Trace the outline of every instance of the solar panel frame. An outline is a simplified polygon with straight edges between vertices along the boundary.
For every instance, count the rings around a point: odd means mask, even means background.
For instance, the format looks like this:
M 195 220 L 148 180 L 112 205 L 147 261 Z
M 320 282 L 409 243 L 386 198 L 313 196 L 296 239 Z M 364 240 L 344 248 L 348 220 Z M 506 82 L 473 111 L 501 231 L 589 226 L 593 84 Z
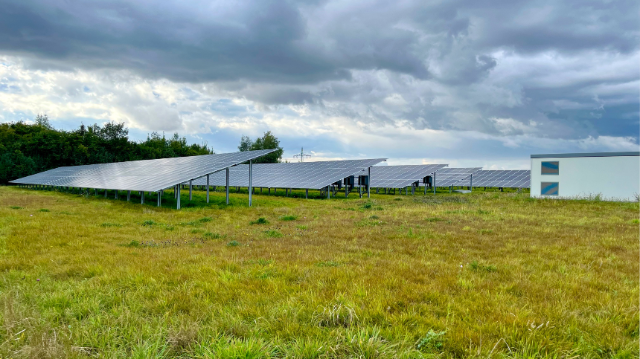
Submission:
M 323 161 L 292 163 L 253 164 L 252 186 L 256 188 L 260 187 L 269 188 L 314 189 L 321 189 L 333 184 L 351 175 L 358 174 L 366 174 L 366 168 L 387 160 L 383 158 L 376 159 L 349 160 L 339 161 Z M 240 165 L 230 168 L 229 185 L 233 187 L 248 187 L 248 165 Z M 226 180 L 225 173 L 217 173 L 210 176 L 209 181 L 210 186 L 226 186 Z M 201 178 L 193 181 L 193 185 L 206 186 L 206 178 Z
M 275 151 L 275 148 L 265 150 L 237 152 L 232 153 L 170 158 L 77 166 L 61 167 L 11 181 L 16 184 L 45 185 L 63 187 L 73 187 L 118 190 L 144 191 L 155 192 L 166 189 L 187 181 L 205 176 L 265 155 Z
M 471 186 L 471 175 L 476 173 L 482 169 L 481 167 L 467 168 L 454 168 L 446 167 L 440 169 L 436 171 L 435 176 L 435 187 L 465 186 Z
M 472 182 L 474 187 L 489 187 L 512 188 L 530 188 L 530 170 L 482 170 L 473 174 Z
M 449 166 L 446 164 L 428 164 L 424 165 L 408 165 L 386 166 L 375 166 L 371 168 L 371 187 L 376 188 L 403 188 L 411 185 L 416 182 L 420 183 L 426 177 L 431 175 L 440 169 Z

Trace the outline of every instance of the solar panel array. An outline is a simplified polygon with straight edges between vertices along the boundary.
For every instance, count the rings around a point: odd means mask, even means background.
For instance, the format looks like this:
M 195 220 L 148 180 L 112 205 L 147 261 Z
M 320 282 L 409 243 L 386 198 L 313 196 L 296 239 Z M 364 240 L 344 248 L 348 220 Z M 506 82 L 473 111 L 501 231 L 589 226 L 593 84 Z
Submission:
M 431 175 L 436 171 L 449 165 L 445 164 L 428 164 L 426 165 L 409 165 L 387 166 L 375 166 L 371 168 L 371 178 L 370 186 L 376 188 L 403 188 L 411 185 L 416 182 L 421 182 L 426 177 Z
M 474 187 L 492 187 L 515 188 L 530 188 L 530 170 L 482 170 L 473 174 L 472 182 Z
M 287 188 L 298 189 L 321 189 L 354 174 L 366 174 L 365 169 L 387 159 L 365 159 L 363 160 L 328 161 L 293 163 L 253 164 L 252 183 L 253 187 Z M 240 165 L 230 168 L 229 185 L 235 187 L 249 187 L 249 165 Z M 210 176 L 209 181 L 210 186 L 226 186 L 226 172 L 220 172 Z M 206 185 L 206 178 L 201 178 L 192 182 L 195 185 Z
M 446 167 L 438 170 L 435 175 L 435 186 L 438 187 L 463 186 L 470 186 L 470 175 L 473 174 L 474 185 L 475 183 L 475 174 L 482 169 L 480 167 L 476 168 L 450 168 Z
M 186 181 L 206 175 L 249 160 L 254 159 L 275 151 L 274 149 L 264 150 L 171 158 L 88 165 L 67 167 L 61 167 L 15 180 L 10 182 L 18 184 L 45 185 L 64 187 L 74 187 L 119 190 L 146 191 L 154 192 L 168 188 Z

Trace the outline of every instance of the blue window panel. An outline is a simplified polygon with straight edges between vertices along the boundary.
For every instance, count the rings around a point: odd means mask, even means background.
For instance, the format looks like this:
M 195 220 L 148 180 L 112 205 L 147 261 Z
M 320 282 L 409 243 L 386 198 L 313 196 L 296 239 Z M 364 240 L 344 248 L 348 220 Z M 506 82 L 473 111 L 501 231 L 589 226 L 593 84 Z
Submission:
M 559 162 L 557 161 L 552 161 L 548 162 L 542 162 L 541 165 L 541 174 L 544 175 L 559 175 Z
M 559 193 L 559 183 L 557 182 L 542 182 L 541 185 L 541 195 L 548 196 L 557 196 Z

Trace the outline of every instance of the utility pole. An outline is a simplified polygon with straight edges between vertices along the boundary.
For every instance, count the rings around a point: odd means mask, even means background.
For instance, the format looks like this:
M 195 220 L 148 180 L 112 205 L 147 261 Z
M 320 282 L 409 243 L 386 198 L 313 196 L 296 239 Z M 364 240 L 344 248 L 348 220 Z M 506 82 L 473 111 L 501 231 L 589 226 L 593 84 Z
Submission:
M 311 157 L 311 155 L 307 154 L 304 153 L 303 148 L 301 148 L 301 153 L 293 156 L 295 158 L 299 158 L 300 160 L 300 162 L 304 162 L 304 157 Z

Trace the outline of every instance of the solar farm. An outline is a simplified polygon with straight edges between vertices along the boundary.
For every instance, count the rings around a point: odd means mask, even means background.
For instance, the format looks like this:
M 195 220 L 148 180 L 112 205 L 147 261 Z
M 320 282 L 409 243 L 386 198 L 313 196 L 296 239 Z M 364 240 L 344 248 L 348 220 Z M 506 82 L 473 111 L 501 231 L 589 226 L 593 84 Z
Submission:
M 4 326 L 1 330 L 0 358 L 584 358 L 637 358 L 639 277 L 638 202 L 603 202 L 597 199 L 561 200 L 531 198 L 530 170 L 486 170 L 479 167 L 457 168 L 445 164 L 386 166 L 387 158 L 267 164 L 254 162 L 270 150 L 58 168 L 15 180 L 13 186 L 0 186 L 0 299 Z
M 148 195 L 154 196 L 158 207 L 162 205 L 165 190 L 172 190 L 177 209 L 181 208 L 182 188 L 188 189 L 188 200 L 192 201 L 194 186 L 204 188 L 209 202 L 209 191 L 224 188 L 228 205 L 230 189 L 235 188 L 237 193 L 243 187 L 249 195 L 249 206 L 252 206 L 252 196 L 256 189 L 262 194 L 265 189 L 267 194 L 276 193 L 279 188 L 287 195 L 293 190 L 305 190 L 305 198 L 309 199 L 309 190 L 319 191 L 321 197 L 331 198 L 341 191 L 347 196 L 354 191 L 362 198 L 364 192 L 369 199 L 372 187 L 378 194 L 382 190 L 385 194 L 405 191 L 415 196 L 416 188 L 422 187 L 426 196 L 428 188 L 435 194 L 438 187 L 445 188 L 466 187 L 470 190 L 475 186 L 487 187 L 524 189 L 530 187 L 529 170 L 494 170 L 486 171 L 481 168 L 451 168 L 446 164 L 407 165 L 395 166 L 375 166 L 386 161 L 387 158 L 332 161 L 285 163 L 253 164 L 252 161 L 274 150 L 262 150 L 232 153 L 152 160 L 148 160 L 66 167 L 61 167 L 11 181 L 11 183 L 39 189 L 76 189 L 97 196 L 99 190 L 106 198 L 111 190 L 116 200 L 123 193 L 130 202 L 132 192 L 138 192 L 142 205 Z

